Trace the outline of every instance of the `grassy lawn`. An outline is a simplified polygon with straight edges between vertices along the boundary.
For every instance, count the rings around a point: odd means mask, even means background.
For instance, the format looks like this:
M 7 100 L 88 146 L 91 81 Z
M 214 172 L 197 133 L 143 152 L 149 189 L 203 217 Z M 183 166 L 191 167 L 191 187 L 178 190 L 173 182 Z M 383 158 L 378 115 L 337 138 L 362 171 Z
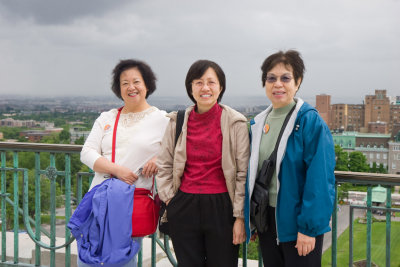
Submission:
M 379 266 L 385 266 L 386 250 L 386 222 L 374 222 L 372 225 L 371 250 L 372 256 L 372 261 Z M 353 262 L 359 260 L 366 259 L 366 224 L 361 224 L 356 221 L 354 224 L 353 233 Z M 391 267 L 400 267 L 400 222 L 391 222 Z M 338 239 L 337 266 L 348 266 L 349 258 L 349 229 L 346 229 Z M 331 266 L 331 249 L 329 249 L 323 254 L 322 261 L 322 266 Z

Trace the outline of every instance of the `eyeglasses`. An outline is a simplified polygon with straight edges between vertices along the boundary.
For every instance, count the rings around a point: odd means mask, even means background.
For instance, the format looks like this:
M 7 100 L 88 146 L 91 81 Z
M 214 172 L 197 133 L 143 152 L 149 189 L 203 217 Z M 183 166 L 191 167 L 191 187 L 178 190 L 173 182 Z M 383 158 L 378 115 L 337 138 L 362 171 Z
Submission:
M 278 78 L 279 78 L 282 83 L 289 83 L 292 79 L 292 78 L 289 74 L 285 74 L 283 75 L 279 77 L 278 77 L 274 75 L 267 75 L 266 80 L 267 83 L 273 83 L 277 82 Z
M 210 88 L 215 88 L 218 84 L 218 83 L 212 80 L 207 81 L 199 80 L 193 80 L 192 85 L 197 88 L 203 88 L 205 84 L 206 85 Z

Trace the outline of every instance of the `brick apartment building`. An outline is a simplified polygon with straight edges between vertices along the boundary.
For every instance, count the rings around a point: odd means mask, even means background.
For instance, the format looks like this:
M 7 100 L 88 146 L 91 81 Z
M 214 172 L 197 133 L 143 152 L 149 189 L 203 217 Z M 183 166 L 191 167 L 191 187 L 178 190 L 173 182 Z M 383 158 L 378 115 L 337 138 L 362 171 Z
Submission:
M 333 133 L 334 144 L 341 146 L 344 150 L 349 152 L 356 151 L 362 152 L 367 158 L 367 163 L 372 167 L 373 163 L 381 164 L 392 174 L 400 174 L 400 97 L 396 97 L 395 101 L 391 100 L 386 94 L 386 90 L 375 90 L 375 95 L 367 95 L 363 104 L 330 104 L 330 95 L 320 95 L 316 96 L 316 108 Z
M 400 129 L 400 97 L 396 97 L 396 101 L 391 101 L 390 99 L 386 94 L 386 90 L 375 90 L 375 95 L 366 95 L 363 104 L 331 104 L 330 101 L 331 95 L 316 95 L 316 108 L 331 130 L 336 132 L 347 131 L 353 131 L 367 133 L 372 133 L 391 134 L 393 139 L 398 133 Z

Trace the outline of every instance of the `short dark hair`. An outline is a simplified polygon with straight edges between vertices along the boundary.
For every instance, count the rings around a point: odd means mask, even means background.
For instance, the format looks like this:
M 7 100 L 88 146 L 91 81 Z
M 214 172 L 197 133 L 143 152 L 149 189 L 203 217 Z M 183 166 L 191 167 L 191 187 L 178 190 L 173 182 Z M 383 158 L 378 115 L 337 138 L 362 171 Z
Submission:
M 265 59 L 261 67 L 262 73 L 262 86 L 265 87 L 266 77 L 268 72 L 277 65 L 281 63 L 292 68 L 295 82 L 297 86 L 297 81 L 301 78 L 299 86 L 303 80 L 305 69 L 304 63 L 299 52 L 295 50 L 289 50 L 285 52 L 281 51 L 271 55 Z
M 154 73 L 148 64 L 142 61 L 133 59 L 127 59 L 125 60 L 121 60 L 114 68 L 112 72 L 112 85 L 111 89 L 118 98 L 122 99 L 121 94 L 120 81 L 120 77 L 123 71 L 128 69 L 137 68 L 141 74 L 143 78 L 147 91 L 146 98 L 153 93 L 156 89 L 156 81 L 157 79 Z
M 217 100 L 218 104 L 220 102 L 225 91 L 226 83 L 225 75 L 221 67 L 216 63 L 212 61 L 206 60 L 198 60 L 191 65 L 186 76 L 185 84 L 188 96 L 195 103 L 197 102 L 196 101 L 193 96 L 192 91 L 192 84 L 193 80 L 201 78 L 208 69 L 211 68 L 214 70 L 217 76 L 219 83 L 221 87 L 221 91 Z

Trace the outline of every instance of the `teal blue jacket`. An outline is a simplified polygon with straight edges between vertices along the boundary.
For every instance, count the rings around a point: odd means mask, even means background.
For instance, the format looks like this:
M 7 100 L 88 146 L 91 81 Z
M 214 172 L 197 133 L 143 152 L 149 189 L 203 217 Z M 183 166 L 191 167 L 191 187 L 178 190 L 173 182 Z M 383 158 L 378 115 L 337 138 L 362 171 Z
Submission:
M 276 219 L 278 242 L 296 241 L 298 232 L 314 237 L 330 231 L 329 223 L 333 208 L 335 192 L 335 179 L 334 174 L 335 162 L 334 143 L 329 128 L 315 109 L 299 98 L 295 98 L 296 107 L 288 122 L 280 142 L 277 155 L 276 170 L 278 179 L 277 184 L 277 196 Z M 252 227 L 249 218 L 250 201 L 252 194 L 257 170 L 260 140 L 265 119 L 272 108 L 271 106 L 264 111 L 257 115 L 250 123 L 251 154 L 249 162 L 248 175 L 246 183 L 245 218 L 247 241 L 250 239 Z

